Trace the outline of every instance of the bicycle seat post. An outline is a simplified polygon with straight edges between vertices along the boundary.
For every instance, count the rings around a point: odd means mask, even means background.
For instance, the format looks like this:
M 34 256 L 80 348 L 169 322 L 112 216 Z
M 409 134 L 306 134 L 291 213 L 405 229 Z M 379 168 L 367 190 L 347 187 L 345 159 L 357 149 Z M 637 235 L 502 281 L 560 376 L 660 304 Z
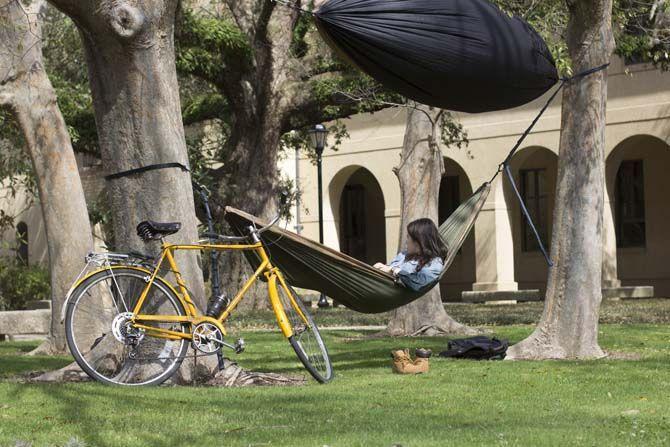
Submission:
M 256 229 L 252 226 L 251 225 L 247 227 L 247 229 L 254 244 L 255 243 L 259 243 L 261 242 Z

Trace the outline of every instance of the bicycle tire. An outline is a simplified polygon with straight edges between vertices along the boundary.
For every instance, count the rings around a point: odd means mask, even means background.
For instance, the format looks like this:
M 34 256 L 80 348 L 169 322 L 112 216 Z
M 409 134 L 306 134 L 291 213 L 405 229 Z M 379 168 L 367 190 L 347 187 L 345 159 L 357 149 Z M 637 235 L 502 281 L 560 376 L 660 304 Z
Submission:
M 291 286 L 285 286 L 279 281 L 277 288 L 280 303 L 291 326 L 292 334 L 287 339 L 301 362 L 314 379 L 321 383 L 327 383 L 333 379 L 333 370 L 328 351 L 318 328 L 312 317 L 303 303 L 301 298 Z M 305 317 L 306 323 L 297 311 L 296 306 Z M 291 294 L 293 299 L 288 298 L 287 293 Z
M 158 385 L 171 377 L 180 368 L 189 346 L 188 340 L 168 340 L 147 334 L 140 340 L 136 349 L 140 351 L 140 355 L 150 355 L 150 357 L 129 358 L 130 349 L 114 337 L 109 318 L 114 314 L 119 315 L 121 310 L 129 312 L 138 298 L 142 289 L 135 293 L 136 287 L 126 294 L 134 297 L 125 298 L 122 289 L 122 283 L 132 282 L 146 286 L 146 279 L 150 272 L 141 269 L 129 267 L 103 270 L 90 276 L 74 289 L 66 309 L 65 329 L 68 346 L 76 362 L 91 378 L 106 384 L 130 386 Z M 143 307 L 143 313 L 151 313 L 153 307 L 154 314 L 186 316 L 186 313 L 181 302 L 171 289 L 159 278 L 155 278 Z M 171 330 L 188 332 L 188 325 L 183 323 L 161 323 L 155 322 L 154 325 L 170 325 Z M 105 287 L 109 287 L 109 293 L 105 292 L 98 298 L 100 303 L 96 305 L 95 291 L 103 291 Z M 87 319 L 85 303 L 95 312 Z M 148 363 L 141 363 L 148 360 L 157 373 L 152 373 Z M 87 352 L 82 348 L 93 339 Z M 103 307 L 106 299 L 109 309 Z

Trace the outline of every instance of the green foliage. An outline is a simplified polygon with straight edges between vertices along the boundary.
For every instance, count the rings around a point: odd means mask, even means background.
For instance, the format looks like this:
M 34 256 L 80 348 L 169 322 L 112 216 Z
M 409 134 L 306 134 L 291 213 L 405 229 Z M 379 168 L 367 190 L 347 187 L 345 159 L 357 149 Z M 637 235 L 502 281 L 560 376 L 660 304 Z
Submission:
M 97 132 L 88 78 L 88 73 L 83 49 L 78 30 L 72 21 L 53 7 L 48 7 L 44 16 L 43 27 L 44 42 L 43 51 L 45 68 L 56 91 L 58 104 L 67 126 L 75 152 L 99 153 L 97 138 Z
M 670 2 L 651 0 L 613 0 L 612 25 L 615 37 L 615 53 L 631 63 L 651 62 L 661 69 L 667 70 L 670 62 L 668 54 L 670 50 Z M 546 41 L 556 61 L 560 74 L 567 76 L 572 74 L 565 38 L 565 32 L 568 20 L 568 13 L 565 2 L 561 0 L 493 0 L 506 12 L 523 18 L 529 22 Z
M 24 309 L 27 302 L 34 300 L 46 300 L 50 299 L 50 284 L 48 271 L 40 266 L 26 266 L 18 262 L 0 257 L 0 310 L 19 310 Z
M 298 150 L 309 157 L 314 165 L 316 162 L 316 154 L 315 149 L 312 145 L 309 134 L 310 127 L 291 131 L 283 135 L 281 139 L 281 146 L 283 151 Z M 324 150 L 338 151 L 341 144 L 344 139 L 350 137 L 346 125 L 340 120 L 335 120 L 328 128 L 330 145 Z
M 279 194 L 283 194 L 286 196 L 287 200 L 285 205 L 279 209 L 279 213 L 282 219 L 288 221 L 292 219 L 292 207 L 302 196 L 302 191 L 297 188 L 294 179 L 282 174 L 281 172 L 278 172 L 278 178 L 279 178 L 276 190 L 277 190 Z
M 225 143 L 228 133 L 227 127 L 222 123 L 218 121 L 208 126 L 208 129 L 202 129 L 193 132 L 187 136 L 186 141 L 192 178 L 196 182 L 210 189 L 214 188 L 214 180 L 211 174 L 212 169 L 214 169 L 225 150 Z
M 183 74 L 195 75 L 205 79 L 214 84 L 221 85 L 223 81 L 223 70 L 229 70 L 233 64 L 237 71 L 251 62 L 252 51 L 246 36 L 231 20 L 209 16 L 205 17 L 196 14 L 189 10 L 185 10 L 180 18 L 176 52 L 177 66 L 178 71 Z
M 320 114 L 321 121 L 327 121 L 350 116 L 355 114 L 373 112 L 385 107 L 404 104 L 405 100 L 401 95 L 386 90 L 372 78 L 349 67 L 348 71 L 336 73 L 332 76 L 325 76 L 309 81 L 306 87 L 311 89 L 310 94 L 315 98 L 316 106 Z
M 209 92 L 206 86 L 203 86 L 205 91 L 201 89 L 197 91 L 193 88 L 189 89 L 183 89 L 185 98 L 182 109 L 182 118 L 185 126 L 217 118 L 221 120 L 228 120 L 230 116 L 230 111 L 226 100 L 220 93 L 213 91 Z
M 439 126 L 441 130 L 441 141 L 443 145 L 460 148 L 468 145 L 469 141 L 467 137 L 467 133 L 461 123 L 457 121 L 451 113 L 444 111 L 440 116 Z
M 294 28 L 290 50 L 293 56 L 300 59 L 306 55 L 309 48 L 306 37 L 308 32 L 313 29 L 314 25 L 312 18 L 307 14 L 301 14 L 298 18 Z M 304 9 L 311 11 L 314 7 L 314 3 L 313 0 L 310 0 Z
M 502 10 L 511 16 L 517 16 L 528 22 L 540 35 L 545 41 L 554 58 L 560 75 L 567 76 L 572 75 L 571 64 L 564 35 L 568 19 L 568 12 L 564 0 L 491 0 Z
M 5 211 L 6 210 L 0 209 L 0 233 L 1 233 L 14 226 L 15 218 L 16 217 L 9 214 Z
M 617 43 L 615 53 L 622 57 L 629 63 L 650 62 L 662 70 L 670 69 L 670 2 L 666 1 L 642 0 L 619 0 L 614 2 L 613 15 L 614 26 L 617 33 Z
M 72 144 L 75 152 L 84 152 L 99 155 L 99 150 L 97 136 L 97 132 L 90 90 L 87 84 L 80 84 L 71 82 L 57 75 L 52 75 L 54 88 L 56 89 L 58 105 L 65 120 Z
M 27 155 L 25 149 L 25 141 L 16 121 L 13 116 L 8 110 L 0 109 L 0 182 L 3 195 L 10 198 L 15 198 L 20 191 L 28 191 L 30 196 L 34 196 L 37 192 L 36 180 L 30 159 Z
M 95 236 L 103 241 L 107 250 L 114 250 L 115 244 L 113 222 L 113 218 L 106 188 L 103 188 L 99 195 L 91 200 L 87 200 L 87 209 L 91 226 L 94 230 Z M 96 233 L 98 224 L 101 231 L 101 233 Z

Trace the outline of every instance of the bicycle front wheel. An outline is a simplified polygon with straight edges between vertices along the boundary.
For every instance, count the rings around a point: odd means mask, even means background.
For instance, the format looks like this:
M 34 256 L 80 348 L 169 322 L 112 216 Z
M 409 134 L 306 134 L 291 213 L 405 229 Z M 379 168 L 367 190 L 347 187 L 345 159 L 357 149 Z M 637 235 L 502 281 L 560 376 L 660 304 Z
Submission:
M 66 340 L 75 360 L 90 377 L 103 383 L 121 385 L 157 385 L 168 379 L 180 366 L 188 348 L 188 340 L 163 338 L 152 335 L 151 330 L 136 329 L 131 322 L 133 308 L 147 285 L 148 271 L 131 268 L 114 268 L 99 272 L 86 279 L 74 290 L 68 303 L 65 322 Z M 184 316 L 185 312 L 180 300 L 168 286 L 156 277 L 148 292 L 141 311 L 144 315 Z M 186 323 L 146 322 L 147 326 L 183 333 L 189 332 Z
M 298 358 L 313 377 L 320 383 L 325 383 L 331 380 L 333 376 L 333 369 L 327 349 L 317 326 L 300 297 L 293 288 L 278 281 L 277 290 L 279 301 L 287 318 L 292 330 L 292 335 L 288 339 Z

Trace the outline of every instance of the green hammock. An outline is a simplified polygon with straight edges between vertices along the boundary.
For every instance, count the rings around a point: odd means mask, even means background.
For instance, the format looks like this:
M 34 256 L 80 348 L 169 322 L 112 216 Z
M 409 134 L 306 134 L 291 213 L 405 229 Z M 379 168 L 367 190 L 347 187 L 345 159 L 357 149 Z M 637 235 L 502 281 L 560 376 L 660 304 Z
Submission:
M 262 233 L 261 237 L 274 265 L 279 267 L 291 285 L 302 288 L 320 291 L 345 306 L 361 313 L 376 313 L 385 312 L 407 304 L 421 297 L 434 287 L 445 274 L 471 230 L 478 215 L 490 191 L 490 183 L 485 183 L 468 200 L 461 204 L 439 228 L 440 235 L 448 248 L 448 254 L 444 262 L 444 266 L 439 278 L 418 291 L 413 291 L 396 282 L 392 276 L 351 257 L 308 239 L 275 226 Z M 231 207 L 226 207 L 225 218 L 237 235 L 247 234 L 245 230 L 250 225 L 262 226 L 263 224 L 258 218 Z M 254 252 L 244 252 L 253 269 L 258 267 L 260 260 Z

